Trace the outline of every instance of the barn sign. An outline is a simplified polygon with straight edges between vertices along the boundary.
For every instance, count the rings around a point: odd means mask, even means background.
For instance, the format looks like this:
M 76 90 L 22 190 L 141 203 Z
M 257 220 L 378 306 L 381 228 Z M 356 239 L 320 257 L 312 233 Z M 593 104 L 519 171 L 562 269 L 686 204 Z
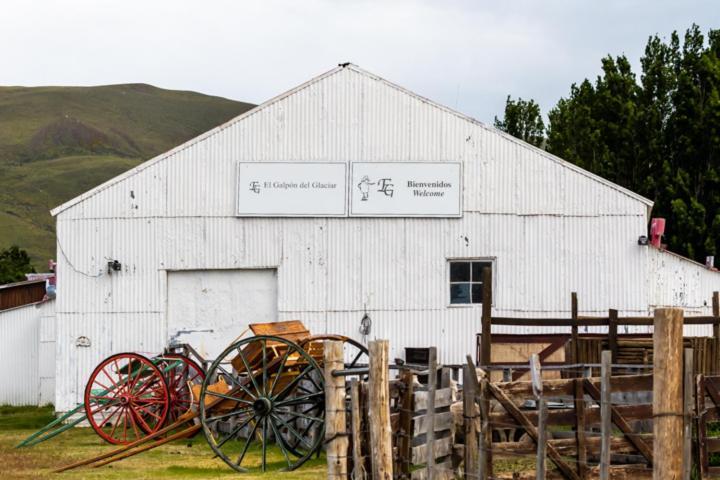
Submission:
M 237 215 L 242 217 L 249 216 L 266 216 L 289 217 L 297 216 L 328 217 L 457 217 L 462 216 L 461 201 L 461 163 L 434 162 L 351 162 L 349 166 L 345 163 L 277 162 L 251 162 L 238 164 L 238 192 Z

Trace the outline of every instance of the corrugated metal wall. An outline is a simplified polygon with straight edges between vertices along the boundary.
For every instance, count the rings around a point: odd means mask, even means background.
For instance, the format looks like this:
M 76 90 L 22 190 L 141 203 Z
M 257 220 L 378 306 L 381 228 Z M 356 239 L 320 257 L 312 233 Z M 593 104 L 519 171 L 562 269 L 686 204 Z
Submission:
M 272 267 L 278 269 L 278 307 L 280 319 L 301 318 L 313 332 L 345 333 L 357 338 L 360 319 L 366 310 L 374 320 L 371 337 L 390 338 L 394 356 L 402 356 L 402 347 L 437 344 L 443 362 L 458 362 L 474 350 L 475 335 L 480 329 L 480 308 L 449 306 L 447 258 L 494 257 L 494 311 L 496 315 L 529 317 L 569 315 L 571 290 L 578 293 L 583 314 L 598 314 L 617 307 L 625 314 L 645 314 L 649 310 L 646 249 L 637 245 L 637 236 L 646 233 L 648 205 L 637 197 L 523 143 L 351 67 L 332 72 L 144 165 L 91 193 L 58 214 L 58 323 L 57 408 L 64 411 L 78 402 L 88 373 L 104 356 L 125 349 L 160 352 L 166 341 L 166 274 L 167 270 Z M 260 219 L 235 217 L 236 163 L 254 161 L 434 161 L 462 162 L 464 175 L 463 219 L 347 218 Z M 111 258 L 123 263 L 123 271 L 107 276 L 105 264 Z M 79 335 L 90 338 L 90 347 L 75 346 Z M 503 328 L 497 332 L 523 333 L 529 328 Z
M 53 397 L 49 395 L 50 384 L 49 371 L 54 377 L 54 339 L 41 342 L 49 337 L 42 326 L 44 324 L 46 328 L 53 323 L 54 309 L 54 300 L 15 308 L 0 312 L 0 382 L 0 404 L 19 405 L 37 405 L 53 402 Z

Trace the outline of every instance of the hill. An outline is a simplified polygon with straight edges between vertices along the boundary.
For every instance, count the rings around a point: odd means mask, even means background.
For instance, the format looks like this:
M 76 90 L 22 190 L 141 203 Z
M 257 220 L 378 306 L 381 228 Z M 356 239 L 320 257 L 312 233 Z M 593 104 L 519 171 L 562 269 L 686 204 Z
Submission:
M 38 268 L 44 269 L 46 259 L 55 257 L 54 221 L 49 214 L 50 209 L 147 160 L 252 108 L 254 105 L 192 92 L 166 90 L 144 84 L 126 84 L 90 87 L 0 87 L 0 249 L 15 244 L 27 250 Z

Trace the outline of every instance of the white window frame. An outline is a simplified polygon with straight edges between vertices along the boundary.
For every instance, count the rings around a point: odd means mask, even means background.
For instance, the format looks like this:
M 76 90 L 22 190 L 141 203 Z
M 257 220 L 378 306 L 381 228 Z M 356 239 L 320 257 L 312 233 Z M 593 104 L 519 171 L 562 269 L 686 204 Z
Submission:
M 491 279 L 492 293 L 493 291 L 491 306 L 495 306 L 495 300 L 497 297 L 495 288 L 497 276 L 497 257 L 489 257 L 446 257 L 445 279 L 444 284 L 446 300 L 446 306 L 449 308 L 481 308 L 484 303 L 451 303 L 450 286 L 450 266 L 452 262 L 486 262 L 491 264 Z M 457 283 L 469 283 L 467 282 L 454 282 Z

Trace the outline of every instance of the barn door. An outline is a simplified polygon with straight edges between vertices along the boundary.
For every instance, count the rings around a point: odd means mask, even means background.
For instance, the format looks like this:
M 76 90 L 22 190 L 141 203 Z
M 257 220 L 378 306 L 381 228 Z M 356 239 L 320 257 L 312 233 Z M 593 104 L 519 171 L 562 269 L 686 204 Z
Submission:
M 211 359 L 215 357 L 221 352 L 252 323 L 277 321 L 277 271 L 273 269 L 239 269 L 235 270 L 204 270 L 170 271 L 167 278 L 168 300 L 167 309 L 168 343 L 188 343 L 204 356 Z

